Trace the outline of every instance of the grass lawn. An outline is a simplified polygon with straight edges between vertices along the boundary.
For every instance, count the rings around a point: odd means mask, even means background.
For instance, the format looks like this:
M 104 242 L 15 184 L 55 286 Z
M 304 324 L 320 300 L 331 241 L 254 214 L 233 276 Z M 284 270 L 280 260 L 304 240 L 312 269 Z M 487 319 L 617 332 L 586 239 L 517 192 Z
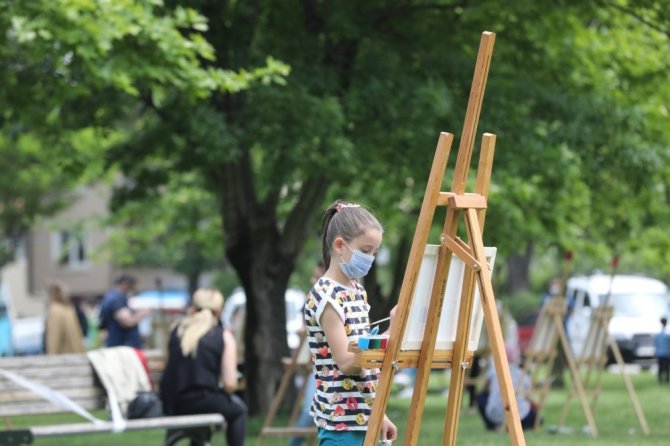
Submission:
M 598 402 L 596 414 L 596 421 L 600 435 L 595 439 L 582 433 L 581 429 L 586 424 L 580 404 L 574 399 L 571 405 L 567 424 L 574 432 L 569 434 L 550 434 L 546 426 L 557 424 L 566 395 L 565 391 L 555 390 L 551 393 L 544 413 L 545 425 L 536 432 L 525 432 L 527 445 L 587 445 L 591 446 L 632 445 L 670 445 L 670 386 L 658 386 L 654 375 L 647 372 L 632 376 L 632 380 L 651 429 L 651 435 L 645 437 L 642 433 L 623 381 L 620 376 L 607 373 L 603 374 L 603 392 Z M 161 445 L 164 437 L 163 431 L 149 431 L 123 434 L 104 434 L 36 440 L 35 445 L 93 445 L 97 446 L 118 445 Z M 448 381 L 444 375 L 437 373 L 431 377 L 431 391 L 427 400 L 419 445 L 429 446 L 441 444 L 446 399 L 442 395 L 440 390 Z M 508 434 L 486 432 L 478 415 L 462 410 L 458 438 L 458 445 L 510 445 Z M 10 420 L 14 428 L 43 424 L 82 422 L 77 416 L 66 414 L 39 416 L 15 417 Z M 389 415 L 399 427 L 402 436 L 411 401 L 392 398 L 389 408 Z M 263 422 L 262 418 L 253 418 L 249 423 L 247 444 L 252 446 Z M 284 438 L 274 438 L 266 441 L 265 446 L 285 446 L 289 442 Z M 213 445 L 226 445 L 224 437 L 219 433 L 214 438 Z M 96 416 L 105 417 L 105 413 L 99 412 Z

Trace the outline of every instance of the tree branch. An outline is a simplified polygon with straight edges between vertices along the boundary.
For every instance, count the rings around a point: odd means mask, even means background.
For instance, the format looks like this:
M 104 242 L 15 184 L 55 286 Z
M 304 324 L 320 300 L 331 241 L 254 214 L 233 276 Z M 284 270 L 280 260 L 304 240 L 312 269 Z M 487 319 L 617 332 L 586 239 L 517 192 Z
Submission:
M 667 37 L 670 37 L 670 29 L 665 29 L 660 25 L 646 18 L 636 11 L 630 8 L 614 3 L 600 2 L 600 4 L 606 7 L 611 7 L 624 13 L 629 15 L 642 23 L 650 28 L 663 34 Z M 661 23 L 668 23 L 668 20 L 664 21 L 661 17 Z M 660 11 L 653 11 L 655 12 L 660 15 Z
M 304 242 L 311 221 L 317 209 L 322 203 L 328 188 L 329 179 L 322 175 L 313 175 L 304 182 L 299 193 L 297 201 L 288 216 L 285 223 L 279 249 L 282 254 L 293 255 L 300 251 Z

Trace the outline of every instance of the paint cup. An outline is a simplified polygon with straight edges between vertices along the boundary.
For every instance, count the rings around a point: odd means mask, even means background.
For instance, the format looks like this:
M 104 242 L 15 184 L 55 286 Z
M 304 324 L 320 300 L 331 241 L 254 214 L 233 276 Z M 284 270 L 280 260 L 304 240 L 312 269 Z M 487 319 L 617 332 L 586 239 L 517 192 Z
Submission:
M 368 335 L 359 337 L 358 342 L 358 348 L 361 350 L 379 350 L 379 349 L 383 350 L 386 348 L 388 341 L 388 335 Z

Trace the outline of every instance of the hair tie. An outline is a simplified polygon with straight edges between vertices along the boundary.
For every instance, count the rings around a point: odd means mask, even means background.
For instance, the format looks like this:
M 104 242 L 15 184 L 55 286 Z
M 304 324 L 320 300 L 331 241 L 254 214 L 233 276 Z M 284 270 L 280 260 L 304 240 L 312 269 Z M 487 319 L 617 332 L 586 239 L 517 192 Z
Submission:
M 336 209 L 336 212 L 340 212 L 342 209 L 349 208 L 356 208 L 361 206 L 357 204 L 339 203 Z

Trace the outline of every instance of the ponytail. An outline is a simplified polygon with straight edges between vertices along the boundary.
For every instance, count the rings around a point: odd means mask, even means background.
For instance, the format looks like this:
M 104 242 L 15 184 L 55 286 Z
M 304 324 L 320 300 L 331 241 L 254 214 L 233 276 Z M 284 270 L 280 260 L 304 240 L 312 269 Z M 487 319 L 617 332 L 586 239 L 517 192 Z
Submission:
M 329 207 L 325 212 L 322 218 L 321 228 L 322 240 L 322 250 L 323 262 L 325 270 L 329 269 L 331 256 L 330 251 L 330 245 L 328 242 L 328 229 L 331 221 L 337 212 L 337 208 L 339 204 L 339 201 L 337 201 Z
M 376 229 L 383 233 L 383 228 L 379 222 L 369 210 L 357 204 L 349 203 L 338 200 L 325 211 L 321 224 L 323 264 L 327 270 L 330 265 L 332 244 L 337 237 L 343 237 L 348 243 L 354 238 L 362 234 L 369 229 Z

